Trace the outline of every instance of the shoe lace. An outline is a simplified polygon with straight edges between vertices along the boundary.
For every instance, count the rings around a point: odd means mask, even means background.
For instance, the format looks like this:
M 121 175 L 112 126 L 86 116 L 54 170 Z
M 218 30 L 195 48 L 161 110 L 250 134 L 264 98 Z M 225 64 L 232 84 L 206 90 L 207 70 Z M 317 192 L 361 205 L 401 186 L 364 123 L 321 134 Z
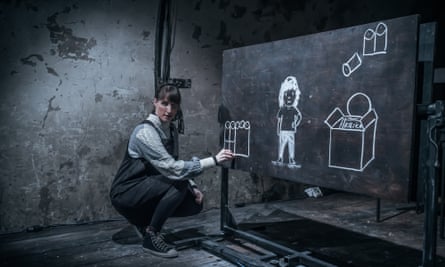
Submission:
M 165 241 L 165 238 L 163 234 L 159 233 L 158 236 L 164 243 L 169 249 L 175 249 L 175 246 L 170 244 Z
M 164 239 L 163 235 L 159 234 L 157 234 L 153 233 L 151 236 L 152 242 L 155 247 L 162 251 L 167 251 L 171 249 L 172 247 L 167 244 Z

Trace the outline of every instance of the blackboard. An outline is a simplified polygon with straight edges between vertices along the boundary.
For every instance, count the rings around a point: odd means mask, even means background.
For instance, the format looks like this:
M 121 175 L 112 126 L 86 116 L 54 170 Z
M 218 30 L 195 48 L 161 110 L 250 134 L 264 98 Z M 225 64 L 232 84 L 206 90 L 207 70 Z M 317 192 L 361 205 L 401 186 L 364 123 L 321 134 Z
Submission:
M 308 184 L 378 197 L 384 199 L 407 200 L 409 196 L 413 152 L 413 132 L 415 121 L 416 87 L 416 57 L 418 30 L 418 15 L 413 15 L 303 36 L 227 50 L 223 51 L 222 98 L 224 145 L 238 153 L 232 168 Z

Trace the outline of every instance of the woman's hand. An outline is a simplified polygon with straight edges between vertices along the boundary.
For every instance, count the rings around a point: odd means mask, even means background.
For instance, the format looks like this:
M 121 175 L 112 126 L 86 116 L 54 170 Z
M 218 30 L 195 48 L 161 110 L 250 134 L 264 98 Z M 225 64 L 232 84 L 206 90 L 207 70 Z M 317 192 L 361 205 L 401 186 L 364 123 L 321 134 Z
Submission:
M 195 199 L 196 203 L 200 205 L 201 203 L 202 205 L 203 198 L 203 194 L 198 188 L 194 187 L 193 188 L 193 192 L 195 196 Z
M 227 149 L 222 149 L 215 157 L 217 164 L 219 164 L 227 160 L 233 159 L 234 157 L 234 155 L 231 150 Z

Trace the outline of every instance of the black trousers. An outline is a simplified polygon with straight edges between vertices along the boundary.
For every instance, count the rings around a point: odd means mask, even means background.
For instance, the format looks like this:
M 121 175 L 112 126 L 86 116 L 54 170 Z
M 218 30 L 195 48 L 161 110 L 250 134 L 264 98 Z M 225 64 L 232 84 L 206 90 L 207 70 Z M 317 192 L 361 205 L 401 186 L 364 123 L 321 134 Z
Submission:
M 127 190 L 113 197 L 112 203 L 116 210 L 132 224 L 145 227 L 150 226 L 159 232 L 169 217 L 183 217 L 198 214 L 203 208 L 202 204 L 197 204 L 191 187 L 188 181 L 175 181 L 162 176 L 163 175 L 157 175 L 134 181 L 134 184 L 125 184 Z

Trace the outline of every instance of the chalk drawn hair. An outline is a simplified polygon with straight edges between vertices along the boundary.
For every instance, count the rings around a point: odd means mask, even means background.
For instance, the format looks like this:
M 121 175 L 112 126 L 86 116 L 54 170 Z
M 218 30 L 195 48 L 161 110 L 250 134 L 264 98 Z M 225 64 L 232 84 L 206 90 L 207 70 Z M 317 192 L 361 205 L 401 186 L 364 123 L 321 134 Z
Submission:
M 296 77 L 292 76 L 287 76 L 281 84 L 278 100 L 279 102 L 279 107 L 283 107 L 284 105 L 284 95 L 285 91 L 290 90 L 295 90 L 296 95 L 298 95 L 300 92 L 298 84 Z M 296 97 L 292 105 L 293 107 L 297 108 L 298 102 L 298 97 Z

